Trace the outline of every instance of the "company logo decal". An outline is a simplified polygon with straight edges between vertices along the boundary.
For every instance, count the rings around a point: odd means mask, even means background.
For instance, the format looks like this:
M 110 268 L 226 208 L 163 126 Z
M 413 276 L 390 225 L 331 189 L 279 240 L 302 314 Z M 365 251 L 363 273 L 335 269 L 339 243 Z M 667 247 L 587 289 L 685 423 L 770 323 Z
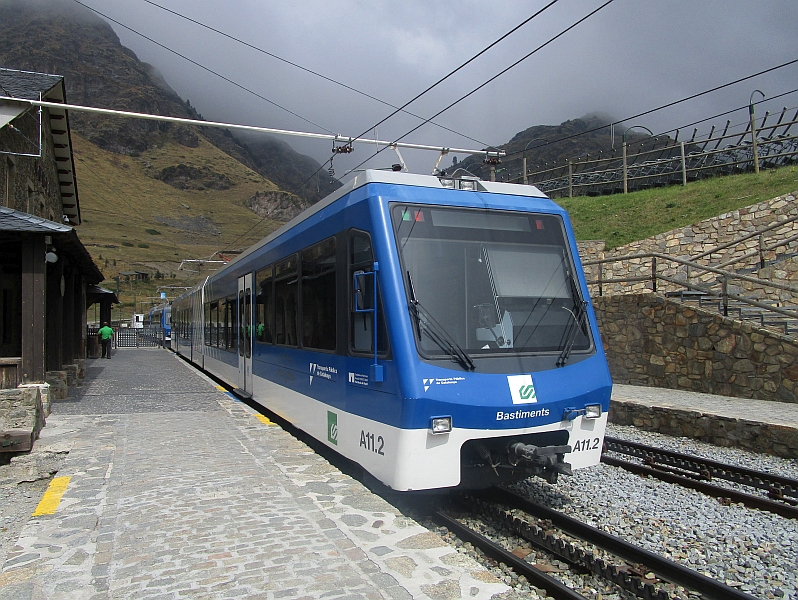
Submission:
M 528 404 L 537 402 L 536 392 L 534 386 L 531 375 L 519 375 L 507 376 L 508 383 L 512 399 L 513 404 Z
M 423 379 L 423 384 L 425 392 L 429 390 L 433 385 L 455 385 L 462 381 L 466 381 L 464 377 L 448 377 L 446 378 L 437 378 Z
M 367 374 L 363 374 L 351 372 L 348 372 L 348 383 L 354 385 L 368 387 L 369 383 L 369 377 Z
M 330 411 L 329 410 L 327 414 L 328 420 L 328 425 L 327 429 L 328 433 L 328 441 L 333 444 L 337 446 L 338 429 L 337 414 Z
M 325 379 L 329 381 L 337 381 L 337 376 L 338 372 L 336 368 L 331 366 L 320 365 L 316 363 L 309 363 L 310 379 L 309 384 L 312 385 L 314 377 Z

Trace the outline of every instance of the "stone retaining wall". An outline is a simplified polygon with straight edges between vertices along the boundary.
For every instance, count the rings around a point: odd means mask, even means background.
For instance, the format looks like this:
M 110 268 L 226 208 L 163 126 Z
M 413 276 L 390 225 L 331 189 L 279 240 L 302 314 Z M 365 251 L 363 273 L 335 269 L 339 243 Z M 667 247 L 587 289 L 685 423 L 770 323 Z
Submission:
M 607 251 L 596 251 L 595 241 L 585 245 L 586 253 L 579 252 L 583 262 L 607 258 L 655 252 L 685 259 L 698 255 L 708 250 L 798 215 L 797 191 L 770 200 L 746 207 L 682 228 L 672 230 L 644 240 L 638 241 Z M 602 279 L 637 277 L 651 278 L 651 258 L 619 261 L 602 266 Z M 738 259 L 759 249 L 759 238 L 756 236 L 698 261 L 706 265 L 717 265 L 733 259 Z M 603 294 L 638 293 L 652 290 L 650 281 L 628 284 L 604 284 Z M 681 281 L 687 281 L 687 269 L 674 263 L 664 264 L 661 259 L 657 265 L 657 273 Z M 798 220 L 766 234 L 766 245 L 798 234 Z M 765 261 L 775 261 L 778 255 L 798 252 L 798 242 L 793 242 L 788 246 L 765 253 Z M 690 281 L 696 284 L 711 284 L 718 277 L 711 273 L 690 273 Z M 728 267 L 732 270 L 754 268 L 759 265 L 759 254 Z M 597 264 L 585 268 L 587 280 L 597 280 L 599 274 Z M 684 289 L 680 286 L 658 282 L 658 291 Z M 590 295 L 598 295 L 598 285 L 592 285 Z
M 761 269 L 755 277 L 766 281 L 798 288 L 798 257 L 792 257 Z M 762 285 L 742 281 L 737 283 L 740 289 L 740 294 L 750 298 L 765 300 L 776 300 L 783 305 L 798 306 L 798 294 L 785 290 L 780 290 Z
M 798 341 L 715 313 L 687 306 L 652 293 L 595 297 L 593 302 L 612 377 L 615 382 L 793 403 L 798 402 Z
M 703 414 L 699 412 L 661 407 L 652 407 L 632 402 L 613 400 L 610 406 L 609 419 L 612 423 L 623 425 L 632 425 L 646 430 L 659 432 L 671 436 L 692 438 L 724 447 L 740 447 L 751 451 L 770 454 L 787 458 L 798 458 L 798 431 L 794 428 L 714 415 Z
M 48 371 L 46 374 L 46 382 L 50 385 L 51 400 L 63 400 L 68 398 L 68 376 L 66 371 Z
M 40 391 L 36 385 L 7 390 L 0 390 L 0 452 L 16 452 L 31 451 L 34 442 L 45 423 L 44 411 Z

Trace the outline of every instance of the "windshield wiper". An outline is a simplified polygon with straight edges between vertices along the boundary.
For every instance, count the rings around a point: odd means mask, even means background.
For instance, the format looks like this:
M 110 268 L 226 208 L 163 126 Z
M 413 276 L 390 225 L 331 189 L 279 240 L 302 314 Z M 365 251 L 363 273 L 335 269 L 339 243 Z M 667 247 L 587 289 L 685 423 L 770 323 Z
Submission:
M 467 370 L 475 370 L 475 365 L 470 357 L 462 348 L 430 314 L 417 300 L 409 271 L 407 272 L 410 295 L 409 311 L 415 320 L 418 337 L 421 339 L 422 331 L 443 350 L 449 353 L 453 360 L 460 363 Z
M 574 318 L 569 323 L 565 338 L 565 343 L 559 356 L 556 363 L 557 368 L 565 365 L 573 348 L 576 339 L 577 333 L 581 330 L 583 334 L 588 335 L 585 326 L 587 311 L 587 302 L 582 298 L 578 288 L 575 284 L 573 275 L 569 272 L 567 275 L 574 303 L 574 310 L 572 311 L 566 307 L 562 307 Z

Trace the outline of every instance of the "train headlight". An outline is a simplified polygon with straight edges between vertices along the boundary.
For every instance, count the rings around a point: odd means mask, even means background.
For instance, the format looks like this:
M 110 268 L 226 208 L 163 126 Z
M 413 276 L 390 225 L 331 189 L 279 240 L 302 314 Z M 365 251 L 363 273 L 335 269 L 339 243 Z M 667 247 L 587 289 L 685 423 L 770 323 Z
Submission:
M 565 409 L 562 418 L 565 421 L 574 421 L 578 416 L 582 416 L 587 419 L 595 419 L 601 417 L 602 413 L 602 409 L 600 404 L 590 404 L 581 409 L 572 408 L 570 407 Z
M 600 404 L 585 405 L 585 412 L 584 417 L 588 419 L 593 419 L 601 417 L 602 413 L 602 408 Z
M 430 431 L 433 435 L 444 434 L 451 432 L 452 428 L 452 419 L 449 415 L 445 417 L 435 417 L 431 418 L 430 423 Z
M 442 187 L 446 189 L 457 189 L 461 190 L 474 191 L 478 190 L 478 179 L 463 178 L 454 179 L 450 178 L 438 177 Z

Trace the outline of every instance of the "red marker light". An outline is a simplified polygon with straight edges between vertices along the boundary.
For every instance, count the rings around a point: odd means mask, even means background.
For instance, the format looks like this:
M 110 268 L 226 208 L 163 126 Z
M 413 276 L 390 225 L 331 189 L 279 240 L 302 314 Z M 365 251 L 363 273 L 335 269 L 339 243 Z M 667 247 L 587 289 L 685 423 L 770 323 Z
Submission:
M 543 230 L 544 228 L 543 221 L 541 220 L 537 220 L 535 221 L 536 225 L 536 228 L 539 230 Z
M 424 222 L 424 216 L 422 210 L 417 210 L 419 211 L 415 211 L 414 216 L 416 222 Z

